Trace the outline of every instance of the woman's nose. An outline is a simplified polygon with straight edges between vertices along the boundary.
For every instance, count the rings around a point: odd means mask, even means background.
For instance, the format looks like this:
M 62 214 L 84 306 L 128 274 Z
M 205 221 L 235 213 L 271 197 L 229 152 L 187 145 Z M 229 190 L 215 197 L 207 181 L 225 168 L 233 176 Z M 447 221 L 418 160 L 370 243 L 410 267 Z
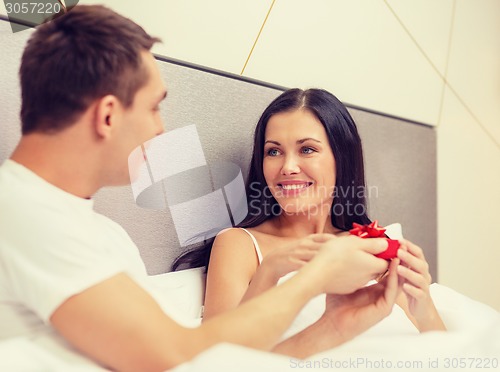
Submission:
M 283 175 L 287 175 L 296 174 L 300 172 L 300 168 L 297 160 L 295 156 L 291 155 L 289 155 L 284 158 L 284 162 L 281 170 L 281 174 Z

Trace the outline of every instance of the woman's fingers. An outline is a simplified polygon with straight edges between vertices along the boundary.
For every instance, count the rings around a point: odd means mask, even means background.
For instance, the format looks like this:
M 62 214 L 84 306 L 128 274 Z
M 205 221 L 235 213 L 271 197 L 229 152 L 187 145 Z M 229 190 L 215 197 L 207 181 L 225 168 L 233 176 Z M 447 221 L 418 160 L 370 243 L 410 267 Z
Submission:
M 398 250 L 398 252 L 397 257 L 401 259 L 401 260 L 405 265 L 406 266 L 411 268 L 415 271 L 419 273 L 423 274 L 427 273 L 429 268 L 428 263 L 424 260 L 413 255 L 411 253 L 404 250 Z
M 407 283 L 403 284 L 403 291 L 410 296 L 418 300 L 425 297 L 426 294 L 422 289 L 409 284 L 410 283 Z
M 306 262 L 311 260 L 318 252 L 318 250 L 299 250 L 289 254 L 290 259 L 294 259 L 301 260 Z
M 427 282 L 428 285 L 433 281 L 429 272 L 429 266 L 422 253 L 421 257 L 414 256 L 409 250 L 407 251 L 404 249 L 400 249 L 398 252 L 397 257 L 400 258 L 403 264 L 415 272 L 423 276 Z
M 422 289 L 427 288 L 429 284 L 426 277 L 416 272 L 411 269 L 401 265 L 399 265 L 397 271 L 398 269 L 398 274 L 409 283 L 410 283 L 414 286 Z
M 425 260 L 425 257 L 422 248 L 421 248 L 415 244 L 408 240 L 405 240 L 405 238 L 402 242 L 406 247 L 408 251 L 409 252 L 413 255 L 423 260 Z
M 310 235 L 305 239 L 309 239 L 316 243 L 324 243 L 332 239 L 336 239 L 337 238 L 335 235 L 326 233 L 320 233 L 316 234 L 312 234 Z

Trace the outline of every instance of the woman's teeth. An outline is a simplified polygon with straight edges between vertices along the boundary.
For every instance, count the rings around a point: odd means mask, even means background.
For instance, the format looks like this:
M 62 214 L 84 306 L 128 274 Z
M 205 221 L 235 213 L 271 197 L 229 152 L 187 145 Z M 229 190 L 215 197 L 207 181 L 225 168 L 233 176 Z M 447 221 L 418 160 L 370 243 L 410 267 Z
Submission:
M 288 185 L 281 185 L 281 189 L 282 188 L 285 190 L 292 190 L 301 189 L 305 188 L 309 186 L 309 184 L 292 184 Z

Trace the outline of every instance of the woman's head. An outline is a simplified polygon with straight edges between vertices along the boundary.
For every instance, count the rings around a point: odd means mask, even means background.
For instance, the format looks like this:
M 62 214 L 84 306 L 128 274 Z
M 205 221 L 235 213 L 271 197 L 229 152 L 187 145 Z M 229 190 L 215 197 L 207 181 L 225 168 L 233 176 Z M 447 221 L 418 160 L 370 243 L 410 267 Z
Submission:
M 355 123 L 344 105 L 333 94 L 321 89 L 290 89 L 281 94 L 265 109 L 256 127 L 254 138 L 254 147 L 248 181 L 249 214 L 243 225 L 248 226 L 255 226 L 283 211 L 292 213 L 305 212 L 310 213 L 319 212 L 318 206 L 327 204 L 331 206 L 331 219 L 334 226 L 341 229 L 350 229 L 353 222 L 365 223 L 369 221 L 366 212 L 366 203 L 363 158 L 361 142 Z
M 335 168 L 335 159 L 324 126 L 312 112 L 304 107 L 272 115 L 266 125 L 262 167 L 265 182 L 284 214 L 302 214 L 310 216 L 321 216 L 329 213 L 332 206 L 336 175 Z
M 283 205 L 290 204 L 290 212 L 295 212 L 299 209 L 309 208 L 308 204 L 331 203 L 331 223 L 339 229 L 346 230 L 351 228 L 353 222 L 365 224 L 370 222 L 366 213 L 366 203 L 363 158 L 361 143 L 354 121 L 343 104 L 329 92 L 319 89 L 292 89 L 284 92 L 267 107 L 258 121 L 254 136 L 254 147 L 247 184 L 248 207 L 249 213 L 239 227 L 253 227 L 282 212 L 282 208 L 274 196 L 280 199 L 279 191 L 286 197 L 280 201 Z M 213 239 L 202 246 L 183 254 L 174 263 L 173 268 L 208 266 Z M 315 183 L 316 191 L 312 197 L 296 204 L 290 202 L 298 187 L 303 187 L 311 182 Z M 293 152 L 295 158 L 286 163 L 279 156 L 275 157 L 280 151 Z M 287 191 L 279 184 L 290 184 L 290 180 L 298 186 L 289 186 Z M 334 184 L 333 197 L 320 193 L 330 190 Z M 320 150 L 320 155 L 309 155 L 314 153 Z

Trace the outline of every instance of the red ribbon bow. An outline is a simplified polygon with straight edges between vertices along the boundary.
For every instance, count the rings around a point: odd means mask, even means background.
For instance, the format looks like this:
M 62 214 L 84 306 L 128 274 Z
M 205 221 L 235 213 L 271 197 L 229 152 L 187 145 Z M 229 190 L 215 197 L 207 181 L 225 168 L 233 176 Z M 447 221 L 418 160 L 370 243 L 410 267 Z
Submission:
M 374 219 L 374 221 L 367 225 L 361 225 L 357 223 L 353 223 L 353 228 L 349 231 L 351 235 L 354 235 L 363 238 L 374 238 L 385 237 L 385 233 L 386 229 L 378 225 L 378 221 Z M 388 243 L 388 248 L 384 251 L 374 256 L 381 258 L 388 260 L 396 257 L 400 245 L 398 241 L 393 239 L 385 238 Z

